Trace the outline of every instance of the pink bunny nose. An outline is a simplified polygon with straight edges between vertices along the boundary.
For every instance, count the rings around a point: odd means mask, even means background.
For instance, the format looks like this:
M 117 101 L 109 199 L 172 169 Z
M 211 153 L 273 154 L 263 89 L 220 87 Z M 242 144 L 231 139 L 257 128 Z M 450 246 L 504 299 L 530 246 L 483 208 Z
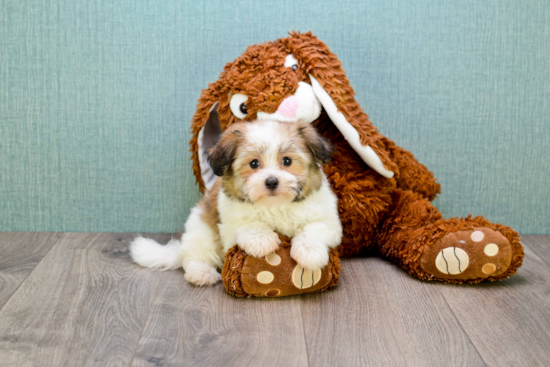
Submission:
M 296 114 L 298 107 L 298 100 L 295 96 L 291 96 L 283 100 L 283 101 L 279 106 L 277 112 L 281 115 L 285 117 L 291 118 L 296 116 Z

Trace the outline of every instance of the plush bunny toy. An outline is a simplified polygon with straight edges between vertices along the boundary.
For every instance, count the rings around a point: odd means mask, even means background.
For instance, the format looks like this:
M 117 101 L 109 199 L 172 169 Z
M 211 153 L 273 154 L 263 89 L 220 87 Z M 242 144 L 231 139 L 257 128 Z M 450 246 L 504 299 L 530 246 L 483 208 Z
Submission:
M 335 150 L 331 162 L 324 166 L 324 170 L 339 200 L 339 211 L 344 233 L 338 251 L 341 256 L 355 255 L 365 250 L 376 250 L 382 256 L 394 262 L 418 279 L 457 283 L 472 283 L 501 280 L 515 274 L 524 259 L 518 233 L 506 226 L 492 223 L 481 217 L 472 217 L 447 219 L 430 203 L 441 190 L 432 173 L 409 153 L 378 132 L 355 99 L 353 90 L 337 57 L 325 44 L 310 33 L 303 34 L 292 32 L 289 37 L 250 47 L 234 61 L 226 65 L 218 80 L 202 92 L 192 124 L 191 148 L 194 172 L 201 192 L 213 185 L 215 176 L 207 160 L 207 150 L 214 145 L 222 131 L 235 122 L 257 119 L 271 119 L 283 121 L 308 121 L 335 145 Z M 334 276 L 321 286 L 289 291 L 292 287 L 293 264 L 279 268 L 259 259 L 250 259 L 236 247 L 227 254 L 222 278 L 229 293 L 240 296 L 278 296 L 325 289 L 335 284 L 339 267 L 337 255 L 332 253 L 330 266 Z M 258 283 L 254 275 L 262 270 L 276 273 L 275 278 L 286 284 L 283 291 Z

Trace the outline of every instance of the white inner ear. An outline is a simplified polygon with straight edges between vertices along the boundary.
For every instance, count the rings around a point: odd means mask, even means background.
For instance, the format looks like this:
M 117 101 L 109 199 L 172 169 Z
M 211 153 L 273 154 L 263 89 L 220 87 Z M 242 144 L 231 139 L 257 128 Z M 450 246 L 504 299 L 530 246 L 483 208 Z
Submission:
M 364 146 L 361 144 L 359 134 L 353 126 L 349 123 L 344 115 L 340 112 L 338 110 L 333 100 L 314 77 L 310 74 L 311 83 L 315 94 L 323 106 L 331 120 L 351 146 L 359 155 L 365 163 L 381 175 L 387 178 L 391 178 L 394 176 L 394 172 L 386 169 L 379 157 L 370 146 Z
M 207 151 L 216 144 L 220 137 L 222 132 L 218 118 L 217 111 L 218 102 L 216 102 L 209 111 L 209 118 L 199 132 L 198 139 L 198 151 L 200 171 L 201 177 L 205 186 L 206 190 L 209 190 L 213 185 L 217 178 L 208 162 L 208 158 Z

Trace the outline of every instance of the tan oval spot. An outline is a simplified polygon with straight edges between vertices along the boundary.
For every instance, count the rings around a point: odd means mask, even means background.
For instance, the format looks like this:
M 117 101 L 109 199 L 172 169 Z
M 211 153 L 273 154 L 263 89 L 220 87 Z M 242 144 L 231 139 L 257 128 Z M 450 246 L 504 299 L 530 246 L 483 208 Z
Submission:
M 281 292 L 280 290 L 276 289 L 270 289 L 270 290 L 266 292 L 266 296 L 270 297 L 274 297 L 279 295 Z
M 273 266 L 276 266 L 280 264 L 281 262 L 281 257 L 278 255 L 274 253 L 273 253 L 266 255 L 265 259 L 267 263 Z
M 440 252 L 436 258 L 435 263 L 436 267 L 441 273 L 446 274 L 454 275 L 459 274 L 465 271 L 468 266 L 469 262 L 469 258 L 466 252 L 460 248 L 456 247 L 449 247 L 440 251 Z
M 488 244 L 484 247 L 484 253 L 488 256 L 494 256 L 499 252 L 499 248 L 496 244 L 492 243 Z
M 482 241 L 484 237 L 484 233 L 480 231 L 474 231 L 471 235 L 471 237 L 472 241 L 477 242 L 478 242 Z
M 496 270 L 496 268 L 495 264 L 490 263 L 486 263 L 482 268 L 483 273 L 488 275 L 492 273 Z
M 271 272 L 267 271 L 263 271 L 257 274 L 257 278 L 258 282 L 263 284 L 267 284 L 271 283 L 274 279 L 274 275 Z
M 318 269 L 313 272 L 302 268 L 300 265 L 297 265 L 294 270 L 292 276 L 292 280 L 294 285 L 299 289 L 304 289 L 312 287 L 320 281 L 322 272 L 321 269 Z

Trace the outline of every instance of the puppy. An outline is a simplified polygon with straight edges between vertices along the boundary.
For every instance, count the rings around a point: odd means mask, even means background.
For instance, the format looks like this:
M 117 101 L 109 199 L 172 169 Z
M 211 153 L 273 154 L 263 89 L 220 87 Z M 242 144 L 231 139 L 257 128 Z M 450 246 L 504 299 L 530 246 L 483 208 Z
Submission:
M 274 252 L 280 244 L 278 233 L 291 238 L 291 257 L 306 270 L 322 269 L 329 261 L 328 250 L 341 242 L 342 230 L 337 208 L 337 200 L 321 168 L 321 164 L 329 160 L 332 148 L 327 140 L 320 136 L 310 124 L 302 124 L 264 120 L 260 121 L 234 124 L 225 131 L 218 142 L 209 152 L 208 160 L 215 174 L 220 176 L 199 204 L 193 208 L 185 226 L 185 234 L 163 246 L 150 239 L 139 237 L 130 244 L 130 253 L 134 261 L 143 266 L 165 270 L 183 266 L 186 280 L 196 285 L 212 285 L 220 280 L 221 276 L 216 269 L 222 267 L 224 254 L 237 243 L 247 254 L 260 258 Z

